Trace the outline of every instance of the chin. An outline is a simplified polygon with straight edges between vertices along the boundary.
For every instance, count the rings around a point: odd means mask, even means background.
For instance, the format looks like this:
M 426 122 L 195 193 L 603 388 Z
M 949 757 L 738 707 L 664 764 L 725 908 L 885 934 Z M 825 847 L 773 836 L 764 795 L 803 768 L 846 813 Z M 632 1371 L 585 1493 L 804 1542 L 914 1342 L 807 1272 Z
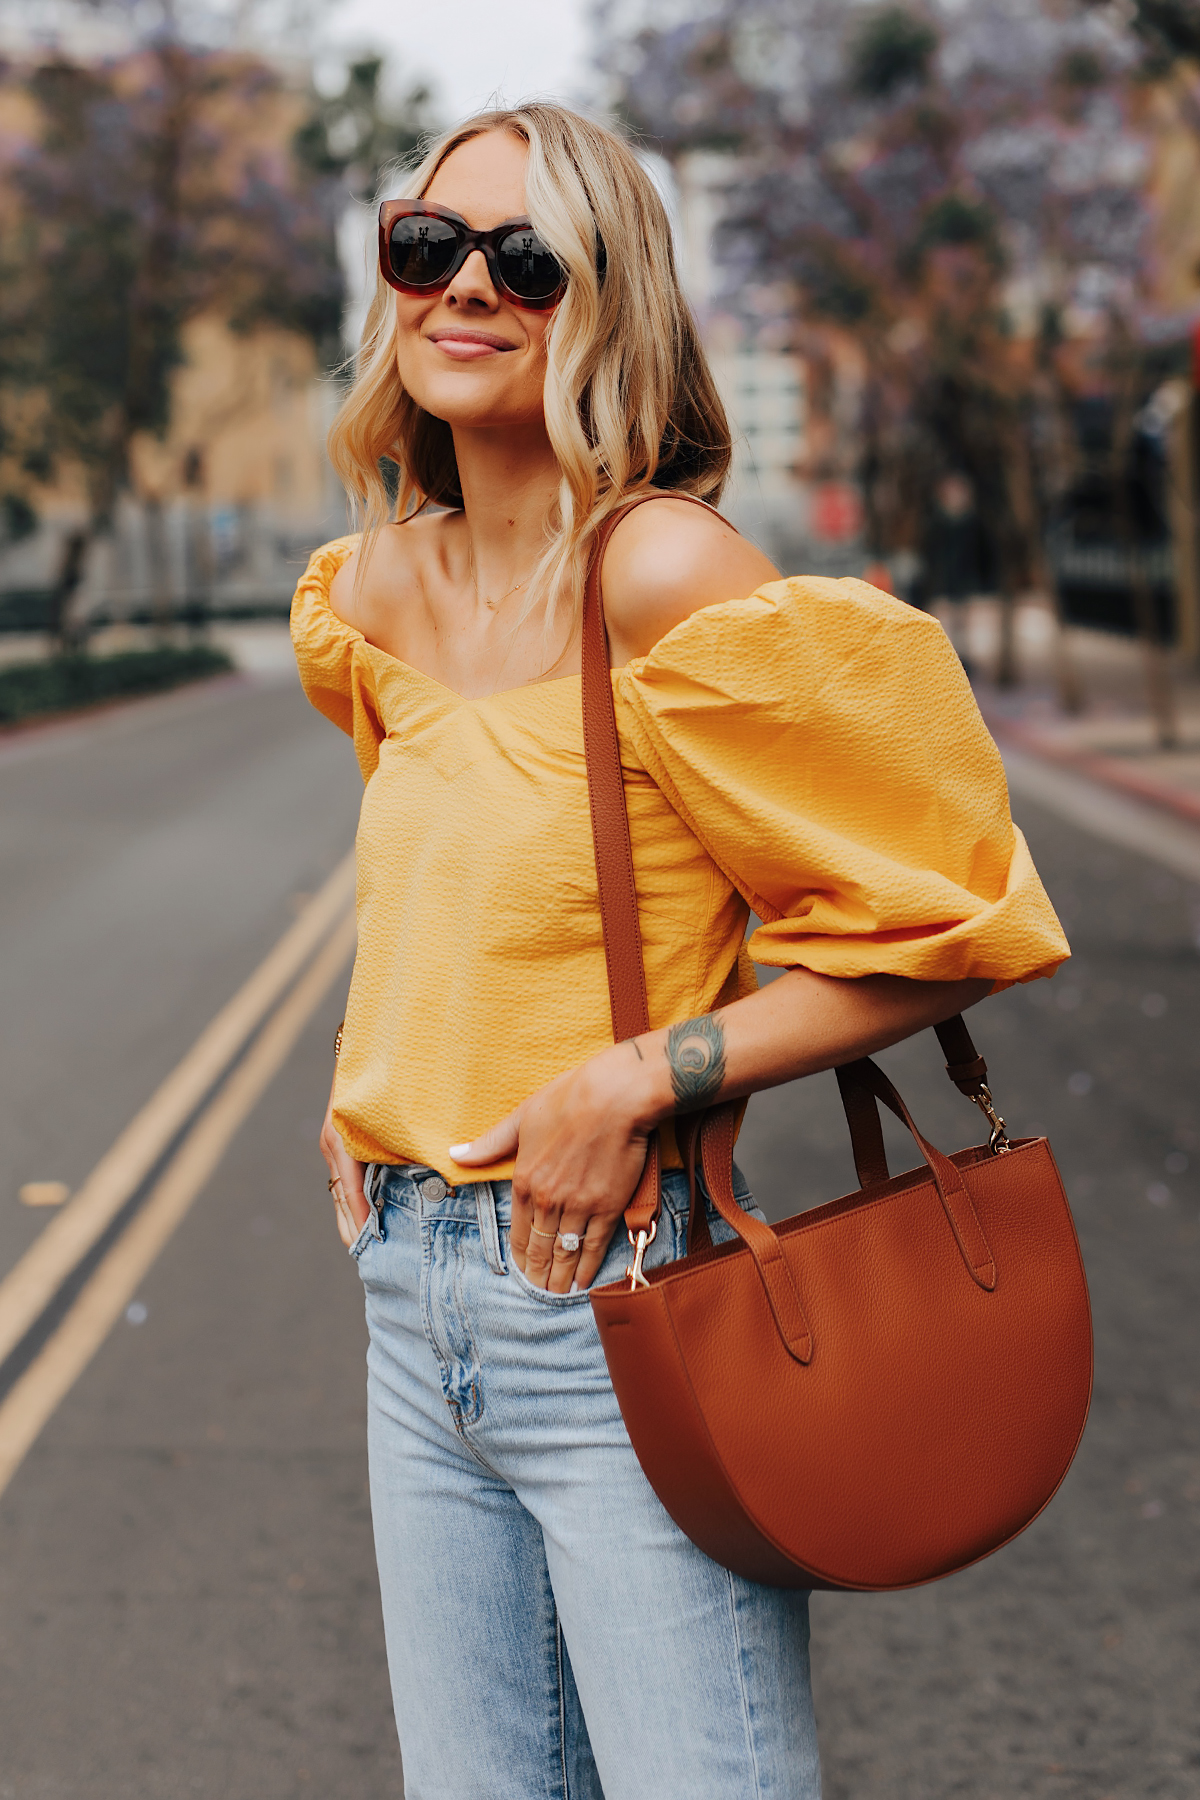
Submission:
M 450 382 L 415 383 L 407 389 L 412 399 L 426 412 L 453 428 L 523 427 L 537 423 L 542 417 L 540 398 L 532 408 L 524 395 L 518 401 L 513 395 L 497 391 L 490 384 L 456 381 Z

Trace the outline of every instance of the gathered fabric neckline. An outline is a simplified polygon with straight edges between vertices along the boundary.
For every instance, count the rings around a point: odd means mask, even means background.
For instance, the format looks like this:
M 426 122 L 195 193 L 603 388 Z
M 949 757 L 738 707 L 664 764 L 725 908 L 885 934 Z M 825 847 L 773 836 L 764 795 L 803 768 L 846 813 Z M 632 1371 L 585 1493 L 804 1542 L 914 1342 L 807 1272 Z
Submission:
M 321 608 L 349 643 L 358 642 L 367 651 L 400 671 L 437 690 L 462 707 L 474 707 L 536 689 L 551 688 L 581 681 L 580 672 L 521 683 L 488 695 L 467 696 L 369 640 L 359 628 L 348 623 L 333 608 L 330 596 L 333 575 L 353 551 L 352 541 L 335 540 L 337 549 L 345 548 L 334 568 L 316 588 L 316 597 Z M 748 599 L 766 600 L 764 590 L 757 590 L 752 596 L 737 596 L 700 608 L 671 627 L 645 655 L 633 658 L 618 667 L 610 667 L 610 680 L 629 674 L 637 678 L 656 655 L 705 616 L 744 603 Z
M 580 673 L 529 681 L 486 695 L 468 696 L 374 643 L 357 627 L 342 619 L 332 606 L 330 591 L 334 570 L 317 592 L 326 613 L 347 636 L 348 641 L 356 640 L 367 650 L 404 673 L 436 689 L 460 706 L 471 707 L 524 692 L 529 689 L 552 687 L 567 682 L 580 682 Z M 338 559 L 337 568 L 352 554 L 352 545 L 349 540 L 340 540 L 345 546 L 345 555 Z
M 470 707 L 505 698 L 531 690 L 549 688 L 581 680 L 579 672 L 562 676 L 537 679 L 484 695 L 468 696 L 373 643 L 355 628 L 340 620 L 345 629 L 357 637 L 365 649 L 380 657 L 404 673 L 438 690 L 461 706 Z M 330 605 L 329 611 L 338 618 Z

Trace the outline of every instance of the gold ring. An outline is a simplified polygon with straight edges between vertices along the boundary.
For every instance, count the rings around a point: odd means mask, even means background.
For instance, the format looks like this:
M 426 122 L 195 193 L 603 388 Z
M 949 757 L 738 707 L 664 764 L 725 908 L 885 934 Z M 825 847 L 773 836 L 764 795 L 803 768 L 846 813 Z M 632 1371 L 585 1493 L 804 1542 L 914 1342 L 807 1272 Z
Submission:
M 532 1234 L 552 1240 L 558 1237 L 557 1231 L 547 1232 L 531 1225 L 530 1230 Z
M 328 1190 L 331 1194 L 334 1191 L 335 1183 L 339 1178 L 331 1176 L 327 1183 Z

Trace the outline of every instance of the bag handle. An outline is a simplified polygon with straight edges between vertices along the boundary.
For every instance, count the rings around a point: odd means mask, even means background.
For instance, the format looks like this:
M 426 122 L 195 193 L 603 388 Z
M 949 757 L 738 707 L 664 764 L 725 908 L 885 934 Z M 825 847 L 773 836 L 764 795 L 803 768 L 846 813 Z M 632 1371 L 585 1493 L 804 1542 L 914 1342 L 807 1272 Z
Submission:
M 962 1015 L 956 1015 L 934 1027 L 946 1060 L 946 1074 L 959 1090 L 978 1105 L 992 1127 L 991 1147 L 994 1153 L 1003 1153 L 1009 1148 L 1003 1120 L 997 1117 L 987 1082 L 987 1064 L 977 1052 Z M 879 1118 L 876 1094 L 860 1081 L 843 1079 L 844 1072 L 857 1066 L 849 1065 L 837 1071 L 841 1098 L 849 1127 L 856 1171 L 863 1189 L 891 1179 Z
M 963 1179 L 955 1164 L 921 1134 L 904 1101 L 886 1074 L 868 1057 L 837 1068 L 839 1086 L 852 1085 L 886 1105 L 909 1130 L 931 1174 L 964 1263 L 973 1280 L 988 1292 L 996 1286 L 996 1266 L 989 1243 Z M 765 1257 L 753 1240 L 765 1230 L 778 1250 L 778 1238 L 769 1227 L 742 1212 L 732 1188 L 732 1158 L 738 1111 L 737 1102 L 724 1102 L 705 1115 L 699 1134 L 705 1181 L 718 1212 L 754 1252 L 762 1275 Z M 776 1315 L 786 1342 L 786 1334 L 777 1308 Z M 689 1254 L 693 1247 L 689 1233 Z
M 948 1220 L 953 1230 L 966 1266 L 978 1284 L 989 1291 L 995 1287 L 996 1277 L 995 1263 L 986 1236 L 960 1172 L 954 1164 L 921 1134 L 901 1096 L 885 1073 L 868 1057 L 837 1068 L 836 1073 L 844 1101 L 849 1090 L 856 1090 L 884 1104 L 909 1130 L 932 1174 Z

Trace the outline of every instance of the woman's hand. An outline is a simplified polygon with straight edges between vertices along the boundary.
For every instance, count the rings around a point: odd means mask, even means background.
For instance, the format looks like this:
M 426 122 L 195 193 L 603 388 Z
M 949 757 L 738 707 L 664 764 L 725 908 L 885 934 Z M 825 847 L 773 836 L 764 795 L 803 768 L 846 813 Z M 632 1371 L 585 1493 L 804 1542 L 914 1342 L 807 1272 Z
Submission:
M 369 1215 L 369 1206 L 364 1194 L 363 1177 L 366 1165 L 355 1160 L 349 1155 L 333 1123 L 333 1088 L 319 1138 L 319 1146 L 330 1171 L 330 1191 L 333 1197 L 339 1234 L 347 1250 L 354 1244 Z
M 590 1285 L 642 1171 L 650 1130 L 675 1111 L 692 1112 L 873 1053 L 982 1000 L 993 984 L 987 978 L 930 983 L 887 974 L 842 980 L 792 968 L 766 987 L 725 1007 L 618 1044 L 551 1082 L 472 1143 L 450 1147 L 450 1156 L 462 1167 L 484 1167 L 515 1157 L 511 1246 L 517 1265 L 531 1282 L 558 1294 Z M 579 1237 L 574 1249 L 563 1243 L 563 1234 Z
M 515 1156 L 510 1251 L 519 1268 L 532 1284 L 558 1294 L 588 1287 L 599 1269 L 610 1241 L 641 1175 L 655 1114 L 647 1109 L 647 1080 L 642 1053 L 632 1041 L 605 1051 L 537 1091 L 510 1115 L 469 1144 L 451 1147 L 450 1154 L 461 1167 L 485 1166 Z M 564 1244 L 562 1236 L 574 1233 L 580 1241 L 575 1249 Z

